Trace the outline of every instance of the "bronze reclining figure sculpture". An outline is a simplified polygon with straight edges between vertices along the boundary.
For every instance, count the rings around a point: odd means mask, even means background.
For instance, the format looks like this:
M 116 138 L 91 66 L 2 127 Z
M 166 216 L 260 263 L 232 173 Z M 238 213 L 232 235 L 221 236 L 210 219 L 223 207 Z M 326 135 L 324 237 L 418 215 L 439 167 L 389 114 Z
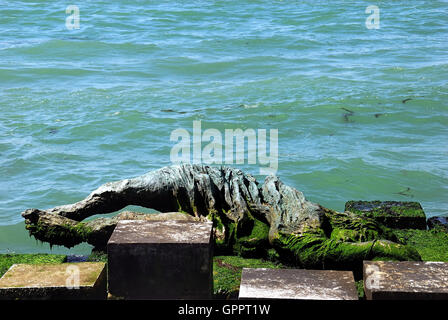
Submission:
M 119 219 L 154 219 L 212 220 L 214 225 L 216 249 L 252 257 L 265 257 L 269 252 L 284 261 L 305 268 L 359 268 L 364 260 L 380 259 L 411 260 L 421 260 L 418 252 L 413 248 L 389 241 L 396 240 L 390 230 L 370 219 L 348 212 L 337 212 L 306 200 L 301 192 L 284 184 L 276 177 L 269 175 L 261 186 L 252 176 L 234 168 L 184 164 L 165 167 L 135 178 L 103 184 L 85 199 L 73 204 L 60 206 L 48 210 L 28 209 L 22 213 L 26 223 L 26 227 L 35 238 L 53 244 L 70 247 L 82 242 L 87 242 L 98 248 L 104 248 Z M 100 218 L 86 222 L 81 221 L 93 215 L 115 212 L 129 205 L 135 205 L 159 210 L 161 214 L 144 214 L 124 212 L 112 218 Z

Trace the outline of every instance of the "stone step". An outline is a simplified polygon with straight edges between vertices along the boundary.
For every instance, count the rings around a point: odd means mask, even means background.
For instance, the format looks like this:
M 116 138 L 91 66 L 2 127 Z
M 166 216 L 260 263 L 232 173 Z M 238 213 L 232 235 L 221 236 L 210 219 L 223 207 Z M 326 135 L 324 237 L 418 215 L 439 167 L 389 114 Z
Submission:
M 242 272 L 239 299 L 288 299 L 311 300 L 358 300 L 358 296 L 352 271 L 316 270 L 294 269 L 244 268 Z
M 42 264 L 14 264 L 3 276 L 0 280 L 0 299 L 11 300 L 47 300 L 54 299 L 58 300 L 73 299 L 77 300 L 88 299 L 98 300 L 107 298 L 107 284 L 105 263 L 93 262 L 84 262 L 82 263 Z
M 348 201 L 345 205 L 345 210 L 371 218 L 380 223 L 390 228 L 403 229 L 417 229 L 426 230 L 426 216 L 419 202 L 393 201 Z
M 213 290 L 212 259 L 213 255 L 212 228 L 212 222 L 168 221 L 121 220 L 117 225 L 107 245 L 108 257 L 108 284 L 109 292 L 114 298 L 135 299 L 211 299 Z
M 397 262 L 387 261 L 364 261 L 363 271 L 364 275 L 364 291 L 368 300 L 385 300 L 416 299 L 420 300 L 433 299 L 448 299 L 448 263 L 442 262 L 426 262 L 404 261 Z

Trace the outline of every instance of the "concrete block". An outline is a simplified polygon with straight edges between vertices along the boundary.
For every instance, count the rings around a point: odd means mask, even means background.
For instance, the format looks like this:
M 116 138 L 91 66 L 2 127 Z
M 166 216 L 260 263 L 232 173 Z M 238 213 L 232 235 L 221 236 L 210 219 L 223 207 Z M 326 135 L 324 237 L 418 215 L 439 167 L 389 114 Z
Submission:
M 358 296 L 352 271 L 316 270 L 290 269 L 243 268 L 239 295 L 239 299 L 288 299 L 311 300 L 358 300 Z
M 387 261 L 364 261 L 364 288 L 367 300 L 405 300 L 415 299 L 419 300 L 448 299 L 448 263 L 444 262 L 426 262 L 404 261 L 397 262 Z
M 419 202 L 391 201 L 348 201 L 345 205 L 345 211 L 349 211 L 355 213 L 371 218 L 387 227 L 399 229 L 419 229 L 426 230 L 426 216 Z
M 79 300 L 91 299 L 96 300 L 106 299 L 107 291 L 106 268 L 104 263 L 83 262 L 83 263 L 41 264 L 15 264 L 6 272 L 0 280 L 0 299 L 7 300 L 64 300 L 68 299 Z
M 210 299 L 213 291 L 213 268 L 212 261 L 213 255 L 212 222 L 122 220 L 117 225 L 107 245 L 108 255 L 108 275 L 109 293 L 115 297 L 119 297 L 127 299 Z

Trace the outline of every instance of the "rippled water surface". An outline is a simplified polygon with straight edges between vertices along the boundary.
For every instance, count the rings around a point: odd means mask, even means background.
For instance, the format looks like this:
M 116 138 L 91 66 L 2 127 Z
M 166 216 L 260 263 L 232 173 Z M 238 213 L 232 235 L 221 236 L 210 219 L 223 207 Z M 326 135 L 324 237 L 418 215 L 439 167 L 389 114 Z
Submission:
M 47 208 L 80 200 L 102 183 L 134 176 L 170 164 L 171 132 L 180 127 L 192 132 L 193 120 L 201 120 L 202 128 L 228 129 L 278 129 L 278 174 L 284 181 L 304 192 L 308 199 L 342 211 L 345 201 L 353 199 L 420 201 L 428 216 L 448 213 L 447 187 L 448 183 L 448 3 L 444 1 L 380 1 L 380 30 L 365 28 L 367 1 L 121 1 L 80 1 L 80 30 L 66 29 L 66 2 L 0 1 L 0 252 L 49 251 L 49 246 L 36 244 L 25 232 L 20 212 L 29 207 Z M 259 164 L 249 164 L 239 166 L 259 178 Z M 85 252 L 89 246 L 83 245 L 70 252 Z

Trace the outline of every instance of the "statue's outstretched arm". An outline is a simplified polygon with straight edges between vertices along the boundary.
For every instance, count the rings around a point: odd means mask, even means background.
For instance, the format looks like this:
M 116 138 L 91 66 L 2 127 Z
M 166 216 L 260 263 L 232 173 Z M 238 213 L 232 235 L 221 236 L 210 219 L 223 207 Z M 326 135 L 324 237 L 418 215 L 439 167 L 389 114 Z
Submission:
M 44 214 L 54 214 L 74 220 L 81 221 L 92 215 L 109 213 L 117 211 L 129 205 L 136 205 L 154 209 L 164 212 L 177 211 L 178 207 L 176 200 L 175 186 L 179 187 L 178 181 L 163 168 L 138 177 L 114 182 L 106 183 L 95 190 L 86 198 L 78 202 L 71 204 L 59 206 L 46 210 L 30 209 L 23 211 L 22 216 L 27 220 L 33 220 L 33 217 Z

